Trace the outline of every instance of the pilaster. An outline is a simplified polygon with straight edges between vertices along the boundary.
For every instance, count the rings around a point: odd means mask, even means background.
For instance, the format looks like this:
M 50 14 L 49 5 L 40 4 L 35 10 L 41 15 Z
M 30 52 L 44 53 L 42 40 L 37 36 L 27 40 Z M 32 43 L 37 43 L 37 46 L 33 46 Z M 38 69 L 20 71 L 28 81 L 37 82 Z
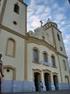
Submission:
M 53 80 L 53 76 L 52 71 L 50 75 L 51 75 L 51 89 L 54 90 L 55 90 L 55 88 Z
M 44 72 L 42 70 L 41 75 L 41 79 L 43 83 L 43 91 L 47 91 L 46 90 L 44 79 Z

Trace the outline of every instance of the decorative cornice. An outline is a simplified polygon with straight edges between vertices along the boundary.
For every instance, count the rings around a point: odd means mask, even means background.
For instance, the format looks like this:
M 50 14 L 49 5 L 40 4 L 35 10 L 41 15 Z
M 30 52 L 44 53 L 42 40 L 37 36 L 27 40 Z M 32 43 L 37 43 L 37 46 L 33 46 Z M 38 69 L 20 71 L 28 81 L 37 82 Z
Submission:
M 22 0 L 17 0 L 26 6 L 27 8 L 27 4 L 23 2 L 25 1 Z
M 59 29 L 54 26 L 50 26 L 46 28 L 44 27 L 46 26 L 42 26 L 42 29 L 43 27 L 46 31 L 47 30 L 50 28 L 54 27 L 58 32 L 62 33 Z
M 11 29 L 5 26 L 0 24 L 0 28 L 8 32 L 18 36 L 24 39 L 26 38 L 26 36 L 19 33 L 14 30 Z
M 37 37 L 29 36 L 27 38 L 28 43 L 35 43 L 36 44 L 45 46 L 55 51 L 56 51 L 55 47 L 51 46 L 50 44 L 45 41 L 41 39 L 35 38 Z
M 47 47 L 59 55 L 63 56 L 63 57 L 67 58 L 68 57 L 64 55 L 59 52 L 57 52 L 56 48 L 51 45 L 47 42 L 41 39 L 35 38 L 37 37 L 30 36 L 27 34 L 23 35 L 5 26 L 1 25 L 0 24 L 0 28 L 6 31 L 16 35 L 22 38 L 27 40 L 27 43 L 34 43 L 40 45 L 46 46 Z
M 59 55 L 63 56 L 63 57 L 67 58 L 68 57 L 64 55 L 59 52 L 57 52 L 57 49 L 45 41 L 41 39 L 35 38 L 37 37 L 30 36 L 28 35 L 26 39 L 27 39 L 27 43 L 34 43 L 40 45 L 46 46 L 47 47 Z
M 62 56 L 66 58 L 69 58 L 67 56 L 62 54 L 59 52 L 57 52 L 57 54 Z

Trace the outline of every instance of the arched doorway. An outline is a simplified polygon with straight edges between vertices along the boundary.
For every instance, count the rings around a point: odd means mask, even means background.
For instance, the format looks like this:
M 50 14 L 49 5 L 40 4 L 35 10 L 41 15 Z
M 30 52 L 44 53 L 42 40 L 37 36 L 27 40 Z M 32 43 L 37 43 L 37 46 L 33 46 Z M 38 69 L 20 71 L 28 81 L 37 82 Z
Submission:
M 44 79 L 45 83 L 46 91 L 51 90 L 51 78 L 49 73 L 44 73 Z
M 34 73 L 34 77 L 35 89 L 37 91 L 39 91 L 39 85 L 41 78 L 41 77 L 40 73 L 36 72 Z
M 55 90 L 58 90 L 58 79 L 57 75 L 53 75 L 53 80 L 55 88 Z

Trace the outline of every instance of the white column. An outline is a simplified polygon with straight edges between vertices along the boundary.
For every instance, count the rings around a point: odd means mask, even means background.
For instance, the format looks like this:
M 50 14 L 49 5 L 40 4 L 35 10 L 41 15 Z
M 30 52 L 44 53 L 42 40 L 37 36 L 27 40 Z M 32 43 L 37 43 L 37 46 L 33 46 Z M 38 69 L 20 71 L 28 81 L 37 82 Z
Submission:
M 55 90 L 54 82 L 53 79 L 53 75 L 51 71 L 51 89 L 54 90 Z
M 47 91 L 46 90 L 44 79 L 44 72 L 42 70 L 41 75 L 41 79 L 43 83 L 43 91 Z

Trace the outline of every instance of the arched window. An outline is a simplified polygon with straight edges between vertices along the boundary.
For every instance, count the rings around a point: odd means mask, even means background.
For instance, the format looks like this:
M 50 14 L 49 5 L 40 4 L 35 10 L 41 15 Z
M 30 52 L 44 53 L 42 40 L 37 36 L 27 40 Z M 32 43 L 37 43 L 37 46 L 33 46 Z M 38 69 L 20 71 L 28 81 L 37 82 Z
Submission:
M 18 15 L 19 13 L 19 7 L 17 3 L 14 5 L 14 13 L 15 11 Z
M 43 54 L 43 56 L 44 62 L 48 62 L 48 55 L 45 51 Z
M 64 70 L 67 70 L 66 64 L 65 60 L 63 60 L 63 64 Z
M 56 67 L 55 58 L 52 54 L 51 59 L 53 68 L 54 67 Z
M 11 38 L 9 38 L 7 42 L 7 48 L 6 55 L 13 57 L 15 56 L 15 49 L 16 43 L 15 45 L 15 40 Z
M 33 61 L 35 62 L 39 62 L 39 53 L 37 48 L 34 48 L 33 51 Z
M 57 37 L 60 42 L 60 37 L 58 33 L 57 36 Z

